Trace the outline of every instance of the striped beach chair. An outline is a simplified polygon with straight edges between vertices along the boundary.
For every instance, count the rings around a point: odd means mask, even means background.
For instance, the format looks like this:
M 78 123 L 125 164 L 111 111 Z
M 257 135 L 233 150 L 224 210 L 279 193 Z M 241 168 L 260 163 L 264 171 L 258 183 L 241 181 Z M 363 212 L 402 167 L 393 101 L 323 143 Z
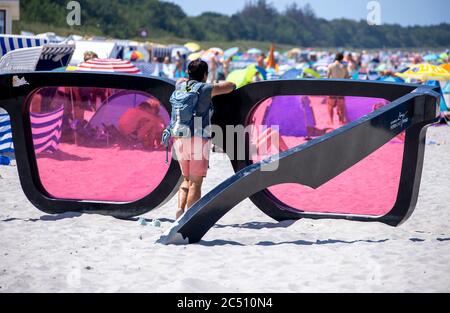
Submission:
M 17 49 L 37 47 L 48 43 L 48 40 L 45 38 L 33 36 L 8 35 L 7 35 L 0 35 L 0 58 L 7 54 L 9 52 Z
M 68 66 L 74 53 L 75 49 L 75 45 L 63 44 L 45 44 L 42 49 L 35 71 L 49 71 L 53 70 L 57 68 L 64 67 Z
M 0 60 L 0 73 L 17 73 L 30 72 L 35 71 L 36 67 L 42 51 L 42 47 L 35 47 L 31 48 L 23 48 L 10 51 L 3 56 Z
M 75 49 L 74 45 L 47 44 L 37 47 L 16 49 L 5 54 L 0 60 L 0 73 L 19 73 L 37 71 L 50 71 L 58 68 L 67 66 L 69 63 Z

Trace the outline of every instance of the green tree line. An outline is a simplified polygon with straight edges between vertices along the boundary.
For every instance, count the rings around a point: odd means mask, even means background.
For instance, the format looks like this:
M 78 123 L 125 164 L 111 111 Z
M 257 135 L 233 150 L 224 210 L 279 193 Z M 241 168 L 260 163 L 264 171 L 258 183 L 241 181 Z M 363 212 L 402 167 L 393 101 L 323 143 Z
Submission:
M 325 20 L 316 16 L 310 6 L 301 7 L 293 3 L 281 12 L 275 9 L 273 5 L 265 0 L 247 2 L 244 8 L 239 12 L 230 16 L 211 12 L 207 12 L 195 17 L 189 16 L 176 4 L 154 0 L 79 0 L 81 7 L 81 25 L 69 29 L 74 32 L 90 29 L 96 34 L 122 39 L 137 38 L 142 29 L 147 30 L 150 40 L 165 37 L 174 37 L 200 41 L 224 41 L 245 40 L 262 41 L 307 47 L 340 47 L 373 48 L 432 47 L 444 47 L 450 45 L 450 23 L 431 26 L 419 26 L 403 27 L 399 25 L 390 25 L 370 26 L 365 20 L 357 21 L 346 19 Z M 21 5 L 21 24 L 26 25 L 45 25 L 49 30 L 69 28 L 66 21 L 68 0 L 22 0 Z

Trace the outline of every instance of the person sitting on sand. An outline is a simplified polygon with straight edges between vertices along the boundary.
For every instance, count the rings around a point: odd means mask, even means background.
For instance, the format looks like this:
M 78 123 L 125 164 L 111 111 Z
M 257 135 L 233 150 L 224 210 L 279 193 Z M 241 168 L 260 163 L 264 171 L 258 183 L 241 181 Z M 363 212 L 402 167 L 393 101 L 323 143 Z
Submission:
M 161 142 L 161 137 L 166 125 L 163 119 L 159 114 L 159 102 L 155 99 L 150 98 L 146 101 L 141 103 L 138 107 L 129 109 L 123 114 L 119 120 L 119 131 L 125 136 L 132 140 L 138 140 L 146 149 L 155 150 L 161 149 L 163 146 Z
M 84 62 L 90 61 L 91 60 L 98 59 L 98 55 L 95 52 L 91 51 L 87 51 L 85 52 L 84 53 Z

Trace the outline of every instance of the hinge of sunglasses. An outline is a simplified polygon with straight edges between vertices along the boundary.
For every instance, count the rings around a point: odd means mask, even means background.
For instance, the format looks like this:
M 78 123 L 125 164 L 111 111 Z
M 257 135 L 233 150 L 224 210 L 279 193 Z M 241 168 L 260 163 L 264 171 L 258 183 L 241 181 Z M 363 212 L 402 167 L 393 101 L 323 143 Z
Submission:
M 441 95 L 430 87 L 426 86 L 422 86 L 417 88 L 410 93 L 415 94 L 419 94 L 420 96 L 415 98 L 414 113 L 414 119 L 419 119 L 419 121 L 427 120 L 431 120 L 440 117 L 440 103 Z M 428 105 L 430 98 L 434 98 L 434 105 Z

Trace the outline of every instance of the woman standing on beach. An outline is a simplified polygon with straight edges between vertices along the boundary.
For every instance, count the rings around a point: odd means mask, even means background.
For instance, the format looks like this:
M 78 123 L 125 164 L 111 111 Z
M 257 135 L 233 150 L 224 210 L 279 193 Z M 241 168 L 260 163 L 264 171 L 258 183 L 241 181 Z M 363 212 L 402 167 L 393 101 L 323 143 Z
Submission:
M 174 142 L 174 151 L 181 168 L 182 174 L 184 179 L 180 187 L 178 197 L 178 209 L 176 213 L 177 219 L 189 208 L 201 198 L 201 189 L 204 178 L 207 174 L 209 162 L 209 155 L 211 143 L 211 133 L 212 97 L 220 95 L 230 93 L 236 88 L 235 84 L 230 82 L 214 83 L 206 83 L 208 78 L 208 64 L 200 58 L 191 62 L 188 66 L 188 71 L 189 79 L 179 79 L 176 85 L 176 90 L 172 96 L 177 101 L 182 101 L 175 96 L 180 93 L 184 99 L 183 106 L 191 106 L 195 105 L 195 117 L 200 119 L 202 125 L 195 125 L 194 116 L 191 117 L 190 136 L 177 137 L 176 128 L 186 126 L 176 122 L 172 125 L 170 130 L 175 139 Z M 186 92 L 191 93 L 193 92 L 198 94 L 197 103 L 186 102 Z

